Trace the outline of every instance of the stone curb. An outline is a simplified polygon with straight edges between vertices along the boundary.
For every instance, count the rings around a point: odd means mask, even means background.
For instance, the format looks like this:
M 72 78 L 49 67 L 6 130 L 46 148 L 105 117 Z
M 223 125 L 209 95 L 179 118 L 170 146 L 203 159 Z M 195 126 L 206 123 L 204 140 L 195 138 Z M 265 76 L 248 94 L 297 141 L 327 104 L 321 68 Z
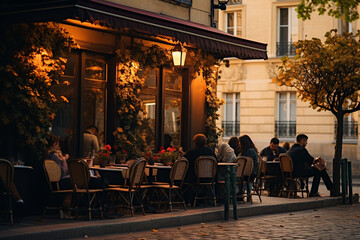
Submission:
M 224 219 L 223 207 L 216 207 L 207 211 L 191 213 L 192 209 L 186 212 L 179 212 L 175 214 L 171 213 L 167 213 L 159 215 L 153 215 L 147 219 L 142 219 L 136 220 L 136 218 L 117 219 L 105 220 L 100 220 L 88 222 L 76 222 L 72 224 L 60 224 L 48 226 L 21 228 L 17 229 L 18 231 L 5 234 L 0 239 L 6 239 L 11 240 L 19 239 L 23 240 L 34 239 L 41 240 L 50 239 L 54 240 L 58 239 L 75 238 L 85 237 L 85 235 L 90 236 L 119 233 L 124 233 L 171 227 L 215 221 L 220 221 Z M 326 207 L 338 205 L 342 203 L 341 197 L 314 198 L 298 201 L 282 203 L 272 204 L 268 204 L 238 205 L 238 217 L 240 218 L 259 215 L 299 211 Z M 230 209 L 230 221 L 232 218 L 232 209 Z

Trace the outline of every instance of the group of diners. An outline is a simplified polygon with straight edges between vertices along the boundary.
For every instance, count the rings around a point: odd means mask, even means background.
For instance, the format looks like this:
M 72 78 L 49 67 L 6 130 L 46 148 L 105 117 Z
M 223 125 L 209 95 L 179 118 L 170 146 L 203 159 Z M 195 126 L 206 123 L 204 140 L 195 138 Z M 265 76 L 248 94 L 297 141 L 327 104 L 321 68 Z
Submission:
M 244 156 L 252 158 L 253 162 L 253 170 L 250 178 L 250 182 L 254 180 L 257 174 L 258 168 L 257 166 L 259 161 L 278 161 L 278 158 L 281 153 L 287 153 L 291 158 L 293 162 L 293 176 L 306 177 L 314 177 L 309 197 L 319 196 L 318 190 L 320 178 L 322 178 L 328 190 L 332 190 L 332 183 L 325 169 L 319 171 L 313 164 L 315 159 L 309 153 L 306 148 L 308 137 L 303 134 L 299 134 L 296 138 L 296 143 L 292 145 L 290 149 L 286 150 L 285 148 L 279 146 L 279 140 L 276 138 L 272 138 L 268 147 L 259 152 L 252 140 L 248 135 L 243 135 L 239 137 L 232 137 L 226 142 L 221 142 L 217 148 L 216 154 L 211 148 L 207 147 L 207 137 L 203 134 L 196 134 L 193 138 L 194 148 L 182 154 L 189 162 L 189 166 L 185 178 L 184 183 L 190 186 L 195 185 L 197 178 L 195 171 L 195 163 L 199 156 L 212 156 L 216 158 L 218 162 L 234 162 L 237 156 Z M 68 155 L 62 155 L 59 146 L 59 138 L 53 135 L 49 142 L 47 159 L 52 159 L 61 167 L 61 174 L 60 189 L 70 189 L 71 187 L 66 162 Z M 281 173 L 278 164 L 273 164 L 268 166 L 267 173 L 276 176 L 275 180 L 267 184 L 270 195 L 278 195 L 281 185 Z M 89 186 L 96 188 L 103 188 L 105 186 L 99 175 L 95 174 L 91 178 Z M 225 172 L 225 168 L 218 168 L 217 176 L 217 180 L 224 180 Z M 194 196 L 194 192 L 187 191 L 184 195 L 187 202 L 190 203 Z M 224 194 L 224 187 L 218 184 L 216 196 L 220 196 Z M 71 199 L 65 197 L 63 208 L 68 210 Z M 66 218 L 70 213 L 68 212 L 63 214 Z M 236 191 L 242 191 L 242 185 Z

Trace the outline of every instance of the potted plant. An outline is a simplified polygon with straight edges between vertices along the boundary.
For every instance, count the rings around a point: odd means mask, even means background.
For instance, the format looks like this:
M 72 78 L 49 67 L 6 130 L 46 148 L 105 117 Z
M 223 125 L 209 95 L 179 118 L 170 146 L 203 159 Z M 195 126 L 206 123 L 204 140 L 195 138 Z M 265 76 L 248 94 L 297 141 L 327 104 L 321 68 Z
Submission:
M 112 151 L 111 153 L 111 146 L 109 145 L 105 145 L 103 149 L 98 152 L 98 158 L 100 166 L 101 167 L 105 167 L 107 163 L 108 164 L 111 160 L 112 156 L 111 155 Z

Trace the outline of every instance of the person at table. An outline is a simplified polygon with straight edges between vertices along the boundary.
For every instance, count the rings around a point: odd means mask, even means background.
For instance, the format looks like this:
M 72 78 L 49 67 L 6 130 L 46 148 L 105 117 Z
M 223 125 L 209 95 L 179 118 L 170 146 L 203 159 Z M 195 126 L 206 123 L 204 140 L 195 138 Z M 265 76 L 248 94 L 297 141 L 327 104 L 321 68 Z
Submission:
M 97 137 L 98 129 L 96 126 L 88 126 L 85 130 L 83 136 L 83 151 L 84 155 L 82 156 L 89 156 L 92 151 L 98 152 L 100 148 L 99 147 L 99 142 Z
M 277 196 L 280 190 L 280 189 L 282 178 L 281 172 L 279 164 L 266 164 L 266 173 L 267 175 L 276 176 L 276 178 L 272 179 L 268 179 L 266 183 L 265 182 L 265 186 L 269 191 L 269 195 L 272 196 Z M 272 138 L 268 147 L 264 148 L 260 153 L 260 155 L 264 160 L 266 157 L 266 161 L 269 161 L 278 160 L 279 155 L 286 152 L 285 148 L 279 146 L 279 139 L 277 138 Z
M 270 140 L 270 142 L 269 146 L 264 148 L 260 153 L 260 155 L 262 158 L 266 158 L 266 161 L 269 161 L 278 160 L 279 155 L 286 152 L 286 149 L 282 147 L 279 146 L 279 139 L 275 137 Z
M 282 147 L 286 149 L 287 152 L 290 148 L 290 143 L 288 142 L 284 142 L 282 145 Z
M 195 145 L 195 147 L 184 154 L 184 157 L 189 161 L 189 165 L 185 180 L 186 183 L 195 183 L 197 178 L 196 179 L 195 168 L 195 162 L 198 157 L 203 156 L 212 156 L 216 158 L 216 156 L 213 150 L 208 147 L 206 147 L 207 141 L 207 139 L 205 135 L 201 134 L 197 134 L 193 137 L 193 141 Z
M 233 149 L 236 156 L 238 156 L 240 153 L 240 143 L 239 138 L 234 136 L 235 137 L 231 137 L 228 142 L 229 146 Z
M 67 164 L 68 154 L 63 155 L 60 149 L 60 139 L 57 135 L 52 135 L 48 140 L 48 154 L 46 158 L 54 161 L 58 164 L 61 170 L 61 177 L 59 183 L 59 189 L 64 190 L 72 189 L 72 187 L 69 173 Z M 67 194 L 63 202 L 63 208 L 67 211 L 61 214 L 65 218 L 69 218 L 70 214 L 68 210 L 71 205 L 71 194 Z M 100 178 L 95 176 L 91 176 L 89 182 L 89 188 L 103 188 L 103 184 Z
M 244 156 L 249 157 L 253 159 L 253 170 L 250 178 L 250 182 L 254 180 L 257 173 L 258 157 L 258 151 L 250 137 L 247 135 L 243 135 L 239 137 L 240 147 L 240 152 L 241 156 Z
M 217 156 L 218 162 L 229 163 L 233 163 L 236 158 L 233 148 L 232 148 L 226 143 L 224 142 L 220 144 L 218 148 L 218 152 Z M 224 167 L 222 167 L 218 169 L 218 180 L 223 181 L 225 180 L 226 168 Z
M 311 190 L 309 196 L 314 197 L 320 196 L 318 192 L 319 185 L 320 181 L 320 178 L 322 178 L 328 190 L 332 190 L 333 184 L 331 180 L 326 171 L 326 168 L 320 171 L 314 165 L 314 157 L 310 155 L 306 148 L 308 141 L 308 136 L 304 134 L 299 134 L 296 138 L 296 143 L 291 147 L 287 153 L 292 158 L 293 164 L 293 177 L 314 177 L 313 180 Z

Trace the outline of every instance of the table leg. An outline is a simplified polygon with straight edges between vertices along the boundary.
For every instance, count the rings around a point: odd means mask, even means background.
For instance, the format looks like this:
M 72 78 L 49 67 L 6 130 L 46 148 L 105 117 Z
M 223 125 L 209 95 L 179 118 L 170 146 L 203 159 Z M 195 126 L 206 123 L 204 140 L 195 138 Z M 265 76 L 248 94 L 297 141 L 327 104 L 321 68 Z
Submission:
M 236 221 L 238 219 L 237 210 L 237 204 L 236 187 L 236 166 L 232 166 L 234 167 L 231 167 L 231 177 L 232 191 L 233 207 L 233 217 Z
M 224 208 L 224 220 L 229 220 L 229 214 L 230 196 L 230 166 L 228 166 L 226 167 L 225 182 L 225 191 Z

